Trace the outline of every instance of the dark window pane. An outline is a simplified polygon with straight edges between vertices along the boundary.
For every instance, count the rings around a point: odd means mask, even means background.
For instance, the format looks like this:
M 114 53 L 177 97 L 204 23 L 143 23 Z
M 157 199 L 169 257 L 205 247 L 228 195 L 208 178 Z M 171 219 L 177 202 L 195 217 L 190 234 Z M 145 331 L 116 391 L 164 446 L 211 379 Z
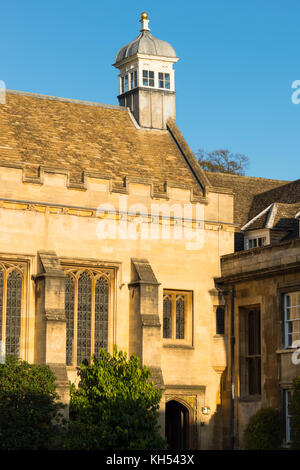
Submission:
M 249 394 L 252 395 L 261 394 L 261 361 L 260 357 L 255 357 L 257 358 L 248 358 L 248 376 L 249 390 Z
M 260 354 L 260 316 L 259 311 L 255 310 L 254 311 L 250 311 L 248 315 L 248 354 L 251 355 L 255 355 Z
M 259 310 L 252 310 L 248 312 L 248 356 L 247 360 L 248 368 L 248 390 L 250 395 L 259 394 L 261 393 L 261 359 L 260 355 L 261 351 L 260 328 L 260 314 Z
M 154 80 L 153 79 L 149 79 L 149 86 L 153 86 L 154 88 Z
M 153 71 L 149 71 L 149 78 L 153 78 L 154 80 L 154 72 Z
M 164 82 L 160 80 L 159 81 L 159 86 L 160 88 L 164 88 Z
M 171 338 L 172 334 L 172 303 L 170 298 L 169 297 L 165 297 L 163 303 L 163 337 L 166 338 Z
M 144 77 L 143 82 L 143 86 L 148 86 L 148 79 L 145 79 Z
M 147 70 L 143 70 L 143 77 L 147 78 L 146 77 L 148 78 L 148 71 Z
M 158 76 L 159 80 L 163 80 L 163 73 L 160 73 L 159 71 Z
M 218 307 L 216 311 L 216 334 L 221 334 L 223 335 L 225 331 L 225 311 L 224 307 Z
M 21 275 L 16 271 L 14 271 L 9 274 L 7 282 L 7 295 L 6 318 L 6 355 L 14 355 L 19 356 L 20 352 L 20 344 L 21 322 L 21 310 L 22 288 L 22 280 Z
M 98 357 L 99 351 L 102 348 L 107 350 L 108 338 L 108 299 L 109 289 L 108 282 L 105 278 L 101 278 L 96 282 L 95 293 L 95 339 L 94 354 Z
M 74 288 L 75 286 L 74 281 L 71 276 L 67 275 L 65 281 L 65 304 L 66 326 L 66 365 L 73 365 L 73 357 L 74 335 Z
M 91 280 L 88 273 L 83 273 L 80 277 L 78 283 L 78 314 L 77 323 L 77 365 L 79 365 L 85 360 L 90 361 L 91 355 Z

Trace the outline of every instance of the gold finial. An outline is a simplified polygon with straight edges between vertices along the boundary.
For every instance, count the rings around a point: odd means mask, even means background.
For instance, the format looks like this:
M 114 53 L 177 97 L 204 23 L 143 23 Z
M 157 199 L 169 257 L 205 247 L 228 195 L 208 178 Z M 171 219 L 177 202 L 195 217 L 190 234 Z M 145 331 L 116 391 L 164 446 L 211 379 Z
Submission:
M 149 31 L 149 27 L 148 26 L 149 22 L 148 15 L 146 12 L 142 12 L 141 15 L 140 24 L 141 22 L 142 28 L 140 31 Z

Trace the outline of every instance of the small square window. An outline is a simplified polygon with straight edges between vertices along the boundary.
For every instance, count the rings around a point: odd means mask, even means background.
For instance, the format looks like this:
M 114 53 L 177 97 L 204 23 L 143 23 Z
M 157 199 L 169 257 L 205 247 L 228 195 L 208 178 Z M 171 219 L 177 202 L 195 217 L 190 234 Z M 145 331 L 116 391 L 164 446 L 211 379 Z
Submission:
M 155 86 L 154 81 L 154 71 L 144 70 L 143 71 L 143 86 L 149 86 L 153 87 Z
M 170 75 L 169 73 L 165 73 L 159 72 L 158 76 L 159 84 L 159 88 L 161 88 L 170 89 Z

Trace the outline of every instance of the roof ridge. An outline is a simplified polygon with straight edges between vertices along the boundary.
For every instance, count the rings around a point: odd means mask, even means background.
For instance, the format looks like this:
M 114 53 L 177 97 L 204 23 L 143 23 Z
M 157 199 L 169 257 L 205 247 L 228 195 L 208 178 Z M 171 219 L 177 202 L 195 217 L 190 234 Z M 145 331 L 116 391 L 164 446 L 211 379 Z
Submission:
M 93 102 L 81 100 L 69 98 L 57 97 L 58 96 L 46 95 L 37 93 L 15 90 L 11 90 L 7 89 L 6 92 L 7 93 L 25 96 L 42 99 L 47 99 L 52 101 L 56 101 L 69 102 L 76 104 L 81 104 L 89 106 L 99 107 L 117 110 L 125 111 L 129 112 L 127 107 L 123 107 L 116 105 L 112 105 L 95 102 Z
M 242 175 L 229 173 L 220 172 L 216 172 L 205 170 L 204 169 L 205 173 L 216 175 L 221 175 L 227 177 L 231 177 L 248 179 L 255 180 L 255 179 L 260 180 L 265 180 L 275 182 L 285 183 L 287 184 L 298 180 L 291 180 L 293 181 L 287 180 L 281 180 L 268 178 L 257 176 Z

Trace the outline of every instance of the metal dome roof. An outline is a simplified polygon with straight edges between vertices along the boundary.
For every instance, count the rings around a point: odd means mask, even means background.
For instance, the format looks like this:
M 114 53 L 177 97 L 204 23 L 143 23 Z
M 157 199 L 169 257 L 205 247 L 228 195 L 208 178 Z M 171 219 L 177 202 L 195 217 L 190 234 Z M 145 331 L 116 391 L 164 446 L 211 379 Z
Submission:
M 125 46 L 121 48 L 116 56 L 115 63 L 119 62 L 138 53 L 149 55 L 153 55 L 158 56 L 176 58 L 176 53 L 174 49 L 168 42 L 158 39 L 151 35 L 148 29 L 142 29 L 140 35 L 134 40 Z

